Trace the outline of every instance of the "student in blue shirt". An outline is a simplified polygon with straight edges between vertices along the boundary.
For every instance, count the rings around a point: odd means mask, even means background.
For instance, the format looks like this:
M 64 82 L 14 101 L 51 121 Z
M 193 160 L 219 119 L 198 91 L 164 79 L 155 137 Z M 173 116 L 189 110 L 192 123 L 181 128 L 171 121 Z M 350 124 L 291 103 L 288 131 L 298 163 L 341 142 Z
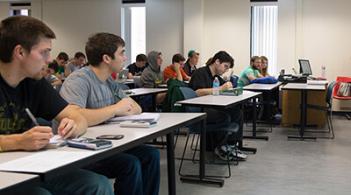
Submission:
M 117 82 L 113 81 L 110 75 L 114 72 L 119 73 L 123 69 L 123 64 L 126 60 L 125 51 L 125 43 L 123 39 L 117 35 L 106 33 L 97 33 L 89 38 L 85 48 L 87 57 L 90 65 L 74 72 L 65 80 L 60 92 L 61 96 L 84 115 L 88 122 L 89 126 L 97 125 L 115 116 L 123 116 L 141 113 L 141 108 L 134 100 L 124 94 L 121 87 Z M 145 145 L 141 145 L 114 156 L 100 161 L 90 166 L 89 169 L 106 176 L 110 178 L 116 178 L 114 188 L 116 194 L 125 195 L 157 195 L 159 190 L 160 174 L 160 159 L 158 150 L 150 146 Z

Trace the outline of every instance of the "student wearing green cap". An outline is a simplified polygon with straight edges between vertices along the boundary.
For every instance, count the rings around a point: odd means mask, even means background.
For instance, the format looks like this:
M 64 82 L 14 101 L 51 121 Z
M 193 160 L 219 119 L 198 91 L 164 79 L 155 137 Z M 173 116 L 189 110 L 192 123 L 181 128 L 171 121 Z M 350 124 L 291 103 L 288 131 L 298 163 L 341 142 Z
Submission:
M 185 64 L 184 65 L 183 69 L 187 75 L 191 77 L 192 73 L 197 69 L 196 66 L 198 64 L 199 60 L 199 56 L 200 54 L 194 50 L 190 50 L 188 53 L 188 58 Z

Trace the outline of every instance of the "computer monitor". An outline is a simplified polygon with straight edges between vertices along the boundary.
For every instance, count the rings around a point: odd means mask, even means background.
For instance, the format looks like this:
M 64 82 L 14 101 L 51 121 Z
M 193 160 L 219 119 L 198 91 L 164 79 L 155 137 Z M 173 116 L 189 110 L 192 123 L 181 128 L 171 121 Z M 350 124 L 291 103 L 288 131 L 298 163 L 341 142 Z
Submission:
M 300 59 L 298 60 L 299 62 L 300 68 L 300 72 L 302 75 L 306 75 L 307 76 L 312 75 L 312 72 L 309 60 Z

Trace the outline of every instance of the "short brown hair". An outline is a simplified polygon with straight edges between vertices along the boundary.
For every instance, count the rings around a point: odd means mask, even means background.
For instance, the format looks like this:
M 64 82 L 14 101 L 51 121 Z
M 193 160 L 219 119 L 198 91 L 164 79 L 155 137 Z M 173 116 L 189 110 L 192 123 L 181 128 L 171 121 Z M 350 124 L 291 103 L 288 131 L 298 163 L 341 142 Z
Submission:
M 123 39 L 119 36 L 109 33 L 97 33 L 90 37 L 87 42 L 85 47 L 85 51 L 87 56 L 88 62 L 93 66 L 99 66 L 99 64 L 103 61 L 102 59 L 103 55 L 107 55 L 114 59 L 114 53 L 117 51 L 118 47 L 124 47 L 125 43 Z
M 12 56 L 14 48 L 18 45 L 20 45 L 29 52 L 31 51 L 31 48 L 39 42 L 41 38 L 47 38 L 52 39 L 56 38 L 54 33 L 46 24 L 39 20 L 32 17 L 26 16 L 13 16 L 5 19 L 1 21 L 0 28 L 0 61 L 6 63 L 10 63 L 12 60 Z
M 225 63 L 223 62 L 230 63 L 230 68 L 233 68 L 234 64 L 234 60 L 232 56 L 228 53 L 225 51 L 220 51 L 218 52 L 211 58 L 206 62 L 206 65 L 209 66 L 214 63 L 218 59 L 220 63 Z
M 144 54 L 138 54 L 136 57 L 136 61 L 138 62 L 142 61 L 143 62 L 147 62 L 148 60 L 146 55 Z
M 180 61 L 185 61 L 185 59 L 183 55 L 178 53 L 179 54 L 175 54 L 172 58 L 172 64 L 182 62 Z
M 74 58 L 76 58 L 77 59 L 83 57 L 81 58 L 86 58 L 85 54 L 81 52 L 76 52 L 74 56 Z
M 68 61 L 69 57 L 67 53 L 63 52 L 60 52 L 57 57 L 57 59 L 61 60 Z
M 258 56 L 252 56 L 250 60 L 250 63 L 251 67 L 256 60 L 260 60 L 262 59 Z

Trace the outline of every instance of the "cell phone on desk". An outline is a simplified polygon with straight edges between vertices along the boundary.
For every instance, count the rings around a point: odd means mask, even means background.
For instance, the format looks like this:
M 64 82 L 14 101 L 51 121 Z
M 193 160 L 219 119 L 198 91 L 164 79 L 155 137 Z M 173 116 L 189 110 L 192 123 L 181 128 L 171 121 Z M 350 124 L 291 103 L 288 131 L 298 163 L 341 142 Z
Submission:
M 101 139 L 114 140 L 119 140 L 125 137 L 123 136 L 125 135 L 120 134 L 116 135 L 101 135 L 95 138 L 97 139 Z
M 112 147 L 112 142 L 108 140 L 100 139 L 96 139 L 80 137 L 81 138 L 70 139 L 72 140 L 67 140 L 67 145 L 71 147 L 86 149 L 93 150 L 97 150 Z

